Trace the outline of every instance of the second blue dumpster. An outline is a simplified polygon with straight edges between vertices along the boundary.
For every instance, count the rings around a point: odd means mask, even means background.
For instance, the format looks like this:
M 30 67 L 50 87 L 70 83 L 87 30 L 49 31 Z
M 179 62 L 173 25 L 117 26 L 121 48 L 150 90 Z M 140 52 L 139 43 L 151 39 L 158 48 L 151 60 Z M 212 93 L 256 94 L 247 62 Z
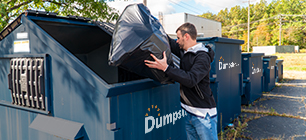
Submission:
M 264 80 L 263 85 L 264 83 L 264 91 L 266 92 L 270 92 L 275 86 L 275 78 L 276 80 L 275 68 L 277 56 L 264 56 L 263 59 Z
M 218 116 L 218 131 L 222 130 L 220 126 L 224 127 L 231 123 L 241 112 L 241 104 L 242 84 L 241 61 L 241 49 L 240 44 L 244 44 L 244 41 L 240 40 L 224 38 L 216 37 L 211 37 L 209 38 L 198 38 L 197 41 L 210 45 L 215 52 L 215 58 L 211 65 L 210 77 L 211 81 L 211 87 L 215 99 L 217 104 Z
M 242 64 L 243 82 L 244 92 L 242 96 L 241 97 L 241 103 L 244 104 L 249 104 L 251 103 L 260 97 L 261 97 L 263 89 L 263 87 L 262 83 L 264 79 L 263 78 L 263 69 L 262 71 L 263 59 L 264 53 L 242 53 Z

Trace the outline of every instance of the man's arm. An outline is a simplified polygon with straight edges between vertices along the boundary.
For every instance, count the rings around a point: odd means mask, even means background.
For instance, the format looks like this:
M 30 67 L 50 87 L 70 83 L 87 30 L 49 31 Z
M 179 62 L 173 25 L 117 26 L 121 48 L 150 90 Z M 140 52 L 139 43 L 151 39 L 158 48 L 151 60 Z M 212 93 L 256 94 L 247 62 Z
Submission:
M 164 51 L 164 55 L 163 59 L 158 59 L 153 55 L 151 53 L 151 55 L 155 61 L 153 61 L 145 60 L 145 63 L 148 67 L 157 69 L 162 70 L 172 79 L 187 87 L 193 88 L 191 87 L 193 87 L 197 84 L 209 73 L 210 69 L 210 61 L 208 54 L 204 53 L 206 52 L 199 53 L 196 59 L 195 57 L 195 61 L 193 65 L 189 71 L 187 71 L 180 69 L 174 68 L 170 66 L 168 68 L 167 59 Z
M 165 72 L 170 78 L 174 80 L 187 87 L 191 88 L 195 86 L 197 84 L 208 74 L 210 70 L 210 67 L 209 56 L 204 52 L 200 54 L 202 55 L 198 55 L 193 65 L 189 71 L 186 71 L 181 69 L 177 69 L 172 67 L 168 67 Z

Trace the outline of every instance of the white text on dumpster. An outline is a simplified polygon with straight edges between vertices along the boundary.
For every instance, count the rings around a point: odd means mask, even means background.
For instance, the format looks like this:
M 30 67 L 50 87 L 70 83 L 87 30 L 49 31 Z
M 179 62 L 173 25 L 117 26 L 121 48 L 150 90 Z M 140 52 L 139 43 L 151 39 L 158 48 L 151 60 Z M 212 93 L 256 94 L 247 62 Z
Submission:
M 145 117 L 145 134 L 149 133 L 150 132 L 155 128 L 157 129 L 166 125 L 170 123 L 173 123 L 171 124 L 175 125 L 175 123 L 178 119 L 182 119 L 181 118 L 186 116 L 187 115 L 185 111 L 183 109 L 172 113 L 166 114 L 168 115 L 161 116 L 156 118 L 152 116 L 149 116 Z M 149 126 L 149 122 L 151 122 L 151 126 Z
M 239 64 L 237 63 L 232 62 L 230 63 L 225 63 L 223 57 L 222 59 L 222 55 L 219 60 L 219 70 L 226 69 L 234 68 L 235 67 L 239 66 Z M 222 60 L 224 61 L 221 61 Z
M 259 73 L 263 70 L 257 67 L 256 69 L 254 66 L 254 63 L 252 63 L 252 74 L 253 74 Z

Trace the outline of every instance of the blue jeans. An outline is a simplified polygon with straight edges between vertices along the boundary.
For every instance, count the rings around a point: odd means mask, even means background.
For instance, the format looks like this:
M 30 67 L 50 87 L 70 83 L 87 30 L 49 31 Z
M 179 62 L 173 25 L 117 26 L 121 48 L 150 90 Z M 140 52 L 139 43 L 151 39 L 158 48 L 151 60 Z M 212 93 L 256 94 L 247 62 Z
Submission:
M 213 116 L 212 119 L 208 113 L 205 118 L 196 116 L 187 112 L 187 116 L 184 117 L 186 125 L 185 124 L 187 135 L 187 139 L 190 140 L 218 140 L 217 131 L 217 116 Z

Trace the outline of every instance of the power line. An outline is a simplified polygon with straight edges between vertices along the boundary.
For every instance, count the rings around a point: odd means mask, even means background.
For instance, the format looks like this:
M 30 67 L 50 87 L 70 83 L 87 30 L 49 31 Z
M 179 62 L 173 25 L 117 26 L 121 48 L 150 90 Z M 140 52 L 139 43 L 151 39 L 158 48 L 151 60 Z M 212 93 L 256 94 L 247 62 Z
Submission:
M 202 12 L 202 10 L 199 9 L 194 6 L 192 6 L 182 1 L 180 2 L 183 3 L 183 4 L 195 9 Z M 203 12 L 203 13 L 204 13 L 205 12 Z
M 278 24 L 276 23 L 272 22 L 274 23 L 269 23 L 265 25 L 261 25 L 255 26 L 249 29 L 252 30 L 258 27 L 267 26 L 275 24 Z M 223 33 L 233 33 L 242 31 L 246 31 L 248 29 L 240 29 L 232 31 L 222 32 Z M 293 22 L 306 22 L 306 20 L 302 21 L 290 21 Z M 282 28 L 284 29 L 288 29 L 290 27 L 286 28 Z M 271 30 L 265 30 L 268 31 L 273 31 Z M 302 26 L 305 27 L 306 27 L 306 26 Z M 221 29 L 224 30 L 226 29 Z
M 263 21 L 277 18 L 277 16 L 274 16 L 269 18 L 263 19 L 262 19 L 250 22 L 250 24 L 254 24 L 252 23 Z M 243 24 L 233 25 L 222 27 L 224 28 L 228 28 L 238 26 L 245 26 L 249 23 L 241 23 Z
M 199 9 L 193 6 L 189 5 L 189 4 L 182 1 L 180 2 L 187 6 L 193 9 L 200 11 L 202 13 L 203 13 L 205 12 L 201 9 Z M 221 6 L 213 4 L 214 3 L 205 2 L 211 5 L 218 6 L 216 7 L 224 8 L 225 7 L 226 9 L 226 6 L 221 7 Z M 171 0 L 168 0 L 171 2 L 175 4 L 179 5 L 179 4 Z M 180 6 L 188 10 L 191 10 L 189 8 L 183 7 L 181 4 Z
M 195 11 L 185 7 L 180 4 L 175 2 L 171 0 L 167 0 L 183 8 L 193 12 L 195 13 L 199 13 L 197 12 Z M 199 14 L 199 15 L 200 15 L 201 14 Z
M 283 14 L 279 14 L 282 16 L 291 16 L 295 17 L 299 16 L 306 17 L 306 15 L 293 15 Z
M 279 15 L 278 15 L 268 18 L 258 20 L 250 22 L 250 24 L 252 24 L 256 22 L 265 21 L 266 20 L 275 19 L 279 17 Z M 231 25 L 223 27 L 221 28 L 229 28 L 237 26 L 246 26 L 247 24 L 248 23 L 244 23 L 236 25 Z M 280 15 L 285 16 L 300 17 L 306 17 L 306 15 L 289 15 L 282 14 Z
M 227 8 L 227 6 L 222 6 L 222 5 L 220 6 L 219 5 L 216 5 L 212 3 L 209 3 L 209 2 L 205 2 L 211 5 L 216 6 L 221 8 Z M 182 3 L 184 3 L 183 1 Z M 205 1 L 208 1 L 208 0 Z M 221 6 L 222 6 L 222 7 Z
M 223 33 L 232 33 L 242 31 L 249 30 L 247 29 L 240 29 L 232 31 L 222 32 Z M 265 25 L 260 25 L 250 28 L 250 30 L 252 30 L 258 27 L 266 26 L 271 25 L 276 23 L 269 23 Z

